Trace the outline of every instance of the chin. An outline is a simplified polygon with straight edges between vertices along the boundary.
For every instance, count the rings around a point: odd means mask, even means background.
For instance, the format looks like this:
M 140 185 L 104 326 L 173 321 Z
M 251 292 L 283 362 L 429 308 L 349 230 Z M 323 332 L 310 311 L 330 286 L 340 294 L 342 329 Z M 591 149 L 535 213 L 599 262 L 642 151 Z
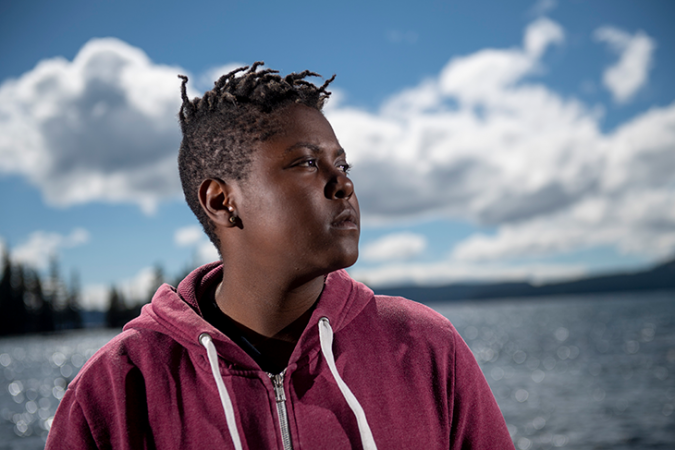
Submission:
M 339 242 L 333 241 L 322 249 L 328 250 L 328 254 L 324 253 L 323 255 L 315 254 L 319 257 L 313 260 L 312 266 L 319 269 L 325 274 L 352 266 L 356 263 L 359 255 L 358 241 L 344 242 Z
M 347 263 L 343 268 L 349 267 L 353 265 L 357 262 L 358 258 L 358 249 L 352 256 Z
M 331 271 L 342 269 L 349 267 L 355 264 L 358 258 L 358 248 L 354 251 L 346 254 L 340 260 L 336 262 L 335 267 Z

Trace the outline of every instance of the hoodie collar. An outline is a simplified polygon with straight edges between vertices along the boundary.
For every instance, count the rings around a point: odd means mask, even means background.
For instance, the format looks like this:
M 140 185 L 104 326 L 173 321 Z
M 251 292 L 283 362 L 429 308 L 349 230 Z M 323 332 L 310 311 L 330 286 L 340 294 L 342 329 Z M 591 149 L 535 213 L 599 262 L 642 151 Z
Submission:
M 214 262 L 198 268 L 189 274 L 175 289 L 166 284 L 161 286 L 153 298 L 151 304 L 144 307 L 140 316 L 127 324 L 124 329 L 148 329 L 168 335 L 187 349 L 203 353 L 198 337 L 203 333 L 211 334 L 218 353 L 229 365 L 248 370 L 259 370 L 258 366 L 248 354 L 204 319 L 200 311 L 198 299 L 222 278 L 222 263 Z M 289 362 L 289 368 L 319 350 L 318 322 L 323 316 L 328 318 L 335 333 L 347 326 L 366 306 L 373 297 L 373 292 L 364 285 L 351 279 L 345 270 L 339 270 L 331 273 L 327 276 L 324 289 L 304 331 L 300 337 Z

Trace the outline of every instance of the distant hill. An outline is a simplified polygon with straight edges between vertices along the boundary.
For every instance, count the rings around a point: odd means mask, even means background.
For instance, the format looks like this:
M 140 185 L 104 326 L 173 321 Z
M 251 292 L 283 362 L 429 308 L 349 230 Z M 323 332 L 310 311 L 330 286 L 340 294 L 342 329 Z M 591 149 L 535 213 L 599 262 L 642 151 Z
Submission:
M 495 298 L 522 297 L 595 293 L 626 291 L 675 290 L 675 259 L 647 270 L 629 273 L 620 273 L 589 277 L 572 281 L 554 283 L 537 286 L 533 285 L 528 282 L 484 283 L 461 283 L 435 287 L 424 287 L 414 286 L 374 289 L 376 294 L 406 297 L 424 303 L 430 302 L 460 300 L 473 300 Z

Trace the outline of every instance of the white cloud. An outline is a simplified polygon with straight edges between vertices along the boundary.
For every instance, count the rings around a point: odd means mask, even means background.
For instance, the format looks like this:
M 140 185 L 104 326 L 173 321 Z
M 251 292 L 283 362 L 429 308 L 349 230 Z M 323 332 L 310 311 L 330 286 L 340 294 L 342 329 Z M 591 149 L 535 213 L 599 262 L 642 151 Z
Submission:
M 57 233 L 41 231 L 36 231 L 31 233 L 27 241 L 21 244 L 12 251 L 11 257 L 14 262 L 24 264 L 39 269 L 45 269 L 48 265 L 51 258 L 56 256 L 61 249 L 71 248 L 79 246 L 88 242 L 90 237 L 88 231 L 82 228 L 76 228 L 68 235 L 62 235 Z
M 216 248 L 211 242 L 203 231 L 201 227 L 202 226 L 194 225 L 179 228 L 174 234 L 174 243 L 180 247 L 194 247 L 194 256 L 196 264 L 204 264 L 221 259 Z
M 422 253 L 427 246 L 427 240 L 423 235 L 407 232 L 401 232 L 387 235 L 365 246 L 362 252 L 363 259 L 371 261 L 381 261 L 402 260 L 409 259 Z
M 527 27 L 526 33 L 524 39 L 524 49 L 532 58 L 540 58 L 546 50 L 552 44 L 562 44 L 565 38 L 564 31 L 561 26 L 549 19 L 543 17 L 536 20 Z
M 155 277 L 155 269 L 151 267 L 147 267 L 140 270 L 134 277 L 117 282 L 113 285 L 119 290 L 129 306 L 145 301 L 148 297 L 154 287 Z M 111 286 L 102 284 L 92 284 L 84 287 L 82 291 L 81 307 L 86 310 L 106 310 L 109 305 L 109 298 Z
M 197 225 L 193 225 L 180 228 L 174 232 L 174 243 L 180 247 L 191 246 L 203 240 L 204 238 L 204 233 L 201 227 Z
M 352 172 L 366 224 L 436 216 L 496 227 L 494 236 L 473 235 L 454 249 L 454 261 L 473 261 L 550 254 L 603 245 L 655 257 L 675 250 L 673 242 L 675 185 L 675 104 L 653 109 L 604 133 L 600 127 L 601 113 L 576 98 L 558 94 L 536 79 L 544 69 L 541 58 L 551 46 L 564 44 L 565 32 L 558 23 L 541 16 L 526 27 L 521 47 L 483 50 L 451 59 L 437 75 L 394 95 L 374 113 L 334 103 L 325 112 L 355 166 Z M 0 172 L 22 174 L 40 188 L 51 203 L 63 205 L 92 201 L 131 202 L 150 210 L 162 199 L 173 198 L 180 190 L 174 162 L 179 139 L 176 118 L 180 69 L 153 64 L 141 51 L 113 38 L 88 42 L 72 62 L 57 58 L 46 61 L 16 80 L 6 81 L 0 88 Z M 610 86 L 627 99 L 645 83 L 654 43 L 641 32 L 631 36 L 610 27 L 599 35 L 622 52 L 617 67 L 630 67 Z M 193 247 L 200 261 L 217 260 L 217 252 L 205 237 L 198 241 L 196 232 L 184 231 L 175 243 Z
M 199 263 L 204 264 L 211 262 L 220 260 L 220 256 L 215 246 L 209 241 L 202 241 L 196 248 L 196 255 Z
M 146 267 L 141 270 L 131 279 L 121 281 L 117 286 L 125 298 L 130 299 L 132 303 L 145 300 L 148 296 L 152 288 L 155 277 L 155 269 L 151 267 Z
M 223 75 L 242 67 L 250 66 L 250 64 L 239 63 L 237 62 L 232 62 L 220 66 L 214 67 L 206 71 L 205 73 L 198 77 L 198 86 L 204 91 L 210 90 L 214 87 L 214 83 Z M 238 76 L 244 73 L 245 72 L 240 72 Z M 264 67 L 262 67 L 257 70 L 260 70 Z
M 564 40 L 564 31 L 561 26 L 547 18 L 538 18 L 525 29 L 523 49 L 484 49 L 468 56 L 455 58 L 448 63 L 441 73 L 438 80 L 439 94 L 458 100 L 462 106 L 476 106 L 480 105 L 493 107 L 512 108 L 517 105 L 510 104 L 514 94 L 524 93 L 528 91 L 517 90 L 515 85 L 528 75 L 535 74 L 540 68 L 539 59 L 552 44 L 561 44 Z
M 94 310 L 105 311 L 108 307 L 110 286 L 99 284 L 93 284 L 91 285 L 87 285 L 83 287 L 80 300 L 80 307 L 85 310 Z
M 366 224 L 436 215 L 496 227 L 494 236 L 474 235 L 458 245 L 453 254 L 456 261 L 492 260 L 555 254 L 603 245 L 655 258 L 675 251 L 672 232 L 675 228 L 675 122 L 675 104 L 650 110 L 606 133 L 600 130 L 601 113 L 577 99 L 560 95 L 535 80 L 542 68 L 539 59 L 550 45 L 564 42 L 564 30 L 552 20 L 540 18 L 527 27 L 522 48 L 486 49 L 450 60 L 436 78 L 430 78 L 390 98 L 377 114 L 346 107 L 329 110 L 327 115 L 355 167 L 352 172 Z
M 142 51 L 114 38 L 92 39 L 79 52 L 72 62 L 59 58 L 44 60 L 20 78 L 6 81 L 0 86 L 0 173 L 17 173 L 25 176 L 40 189 L 49 204 L 63 206 L 94 201 L 137 203 L 147 212 L 153 211 L 159 200 L 176 197 L 180 190 L 175 161 L 180 138 L 176 116 L 180 102 L 178 73 L 186 72 L 179 68 L 153 64 Z
M 525 280 L 535 283 L 549 282 L 558 280 L 578 278 L 586 274 L 585 270 L 581 265 L 530 264 L 520 265 L 492 263 L 469 263 L 453 261 L 443 261 L 431 263 L 390 263 L 375 268 L 357 269 L 349 269 L 350 275 L 372 287 L 380 287 L 412 285 L 440 285 L 458 282 L 513 281 L 521 281 Z
M 652 59 L 656 44 L 654 40 L 641 31 L 639 31 L 633 35 L 614 27 L 606 26 L 597 29 L 594 34 L 596 40 L 607 43 L 613 51 L 620 55 L 617 63 L 607 68 L 603 74 L 603 84 L 612 93 L 614 100 L 618 103 L 625 103 L 631 100 L 634 96 L 648 82 L 648 73 L 652 66 Z
M 549 184 L 561 191 L 567 184 L 573 189 L 580 189 L 573 170 L 560 171 L 560 161 L 568 158 L 568 149 L 582 147 L 597 136 L 597 124 L 594 112 L 586 110 L 579 102 L 564 100 L 540 85 L 521 83 L 522 78 L 536 70 L 539 62 L 526 51 L 516 49 L 502 50 L 487 49 L 468 56 L 451 59 L 437 79 L 431 79 L 394 97 L 376 114 L 346 108 L 330 111 L 328 116 L 355 166 L 353 174 L 366 217 L 394 218 L 429 213 L 442 213 L 486 223 L 498 223 L 511 217 L 528 215 L 526 205 L 503 204 L 504 197 L 515 197 L 508 203 L 525 203 Z M 539 32 L 542 36 L 536 42 L 554 42 L 553 33 L 541 32 L 542 25 L 529 27 L 526 37 Z M 582 160 L 587 153 L 579 150 Z

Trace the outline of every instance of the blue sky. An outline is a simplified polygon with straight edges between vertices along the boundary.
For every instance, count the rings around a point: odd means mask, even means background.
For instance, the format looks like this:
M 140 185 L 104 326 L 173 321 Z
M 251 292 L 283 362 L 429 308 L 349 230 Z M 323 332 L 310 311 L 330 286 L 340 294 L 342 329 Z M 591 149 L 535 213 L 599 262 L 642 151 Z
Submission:
M 403 2 L 349 2 L 319 4 L 315 2 L 138 2 L 122 1 L 4 2 L 0 9 L 0 235 L 15 260 L 44 269 L 51 254 L 58 257 L 64 272 L 79 271 L 87 307 L 100 305 L 110 284 L 121 283 L 131 296 L 144 294 L 153 264 L 161 264 L 170 276 L 215 254 L 182 199 L 174 161 L 180 139 L 176 119 L 179 97 L 178 72 L 190 75 L 193 96 L 201 93 L 226 68 L 259 60 L 284 73 L 306 69 L 337 77 L 326 113 L 354 166 L 353 177 L 362 207 L 361 260 L 350 270 L 353 276 L 374 285 L 447 283 L 460 280 L 529 279 L 537 282 L 617 269 L 629 270 L 662 261 L 675 255 L 675 62 L 673 57 L 675 5 L 668 1 L 549 1 Z

